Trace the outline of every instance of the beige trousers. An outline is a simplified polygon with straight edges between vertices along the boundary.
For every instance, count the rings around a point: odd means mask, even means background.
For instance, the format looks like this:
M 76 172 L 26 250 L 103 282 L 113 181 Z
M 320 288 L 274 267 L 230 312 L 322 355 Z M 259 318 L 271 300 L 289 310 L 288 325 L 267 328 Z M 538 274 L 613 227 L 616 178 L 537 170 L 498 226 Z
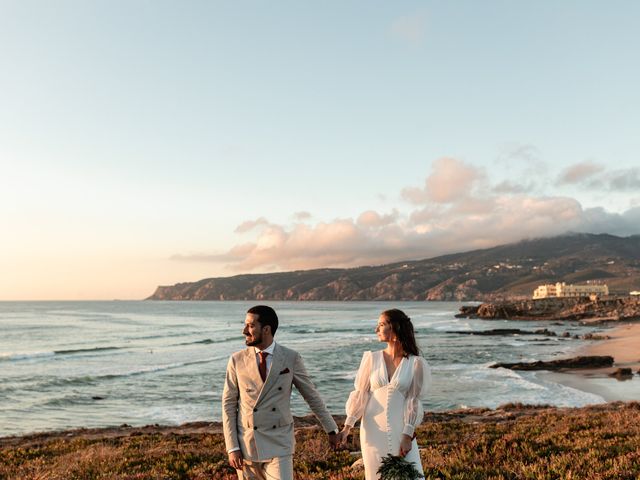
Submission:
M 266 461 L 260 462 L 249 461 L 245 459 L 243 462 L 243 469 L 237 471 L 239 480 L 293 480 L 293 466 L 292 455 L 288 455 L 274 458 Z

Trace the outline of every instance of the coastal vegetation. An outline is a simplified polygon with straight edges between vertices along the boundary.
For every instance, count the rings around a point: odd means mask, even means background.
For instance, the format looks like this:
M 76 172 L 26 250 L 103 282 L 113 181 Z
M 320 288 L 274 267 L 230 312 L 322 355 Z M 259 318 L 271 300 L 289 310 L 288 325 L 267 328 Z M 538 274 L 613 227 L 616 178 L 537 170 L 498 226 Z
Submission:
M 623 403 L 619 402 L 574 409 L 510 404 L 496 410 L 474 409 L 428 414 L 417 432 L 426 479 L 478 480 L 483 479 L 507 480 L 524 479 L 540 480 L 563 479 L 635 479 L 640 477 L 640 402 Z M 111 479 L 144 480 L 158 479 L 175 480 L 233 479 L 236 475 L 227 464 L 222 432 L 219 423 L 199 423 L 173 427 L 150 426 L 138 428 L 130 427 L 73 431 L 0 438 L 0 480 L 26 479 L 71 480 Z M 347 451 L 331 452 L 325 435 L 309 416 L 296 420 L 297 451 L 293 461 L 297 479 L 363 479 L 363 471 L 354 466 L 359 448 L 357 433 L 350 438 Z

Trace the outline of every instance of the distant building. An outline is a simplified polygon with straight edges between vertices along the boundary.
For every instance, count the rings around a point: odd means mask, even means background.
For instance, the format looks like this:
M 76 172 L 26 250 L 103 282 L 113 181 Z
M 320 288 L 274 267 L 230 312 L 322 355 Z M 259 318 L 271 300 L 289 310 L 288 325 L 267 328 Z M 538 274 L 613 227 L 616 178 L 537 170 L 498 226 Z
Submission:
M 600 296 L 605 296 L 609 294 L 608 286 L 605 284 L 587 284 L 579 285 L 567 284 L 564 282 L 558 282 L 554 284 L 539 285 L 534 291 L 533 298 L 537 299 L 553 297 L 561 298 L 568 297 L 585 297 L 596 298 Z
M 534 291 L 533 298 L 536 299 L 555 297 L 557 296 L 556 284 L 544 284 L 546 285 L 541 285 L 537 287 Z

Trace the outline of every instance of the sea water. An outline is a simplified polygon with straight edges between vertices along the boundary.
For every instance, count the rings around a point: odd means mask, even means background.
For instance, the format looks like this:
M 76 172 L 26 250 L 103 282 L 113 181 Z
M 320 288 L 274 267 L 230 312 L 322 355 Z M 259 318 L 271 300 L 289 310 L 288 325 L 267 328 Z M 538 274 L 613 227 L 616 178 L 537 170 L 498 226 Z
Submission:
M 113 301 L 109 302 L 0 302 L 0 436 L 79 427 L 157 424 L 178 424 L 194 421 L 213 421 L 221 419 L 221 399 L 226 366 L 230 354 L 244 348 L 242 330 L 246 310 L 257 302 L 179 302 Z M 363 352 L 383 348 L 373 331 L 381 310 L 400 307 L 412 318 L 421 352 L 431 366 L 433 380 L 425 408 L 436 411 L 469 407 L 495 407 L 510 402 L 575 406 L 604 402 L 601 397 L 550 381 L 537 373 L 488 368 L 494 362 L 546 360 L 569 354 L 585 342 L 569 338 L 534 335 L 510 336 L 471 336 L 450 332 L 504 328 L 537 329 L 545 327 L 560 333 L 580 334 L 595 330 L 575 324 L 553 325 L 543 322 L 519 322 L 455 319 L 460 302 L 267 302 L 275 308 L 281 321 L 275 340 L 300 352 L 318 389 L 332 413 L 342 414 Z M 295 389 L 292 402 L 294 414 L 305 415 L 310 411 Z

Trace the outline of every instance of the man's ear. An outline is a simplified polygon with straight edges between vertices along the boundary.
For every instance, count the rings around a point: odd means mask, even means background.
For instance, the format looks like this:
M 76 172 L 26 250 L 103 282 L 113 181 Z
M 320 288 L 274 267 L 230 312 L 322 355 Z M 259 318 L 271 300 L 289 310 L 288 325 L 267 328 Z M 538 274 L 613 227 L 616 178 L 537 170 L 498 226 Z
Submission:
M 265 325 L 262 327 L 264 331 L 264 329 L 268 329 L 267 332 L 271 335 L 272 335 L 271 326 L 269 325 Z

